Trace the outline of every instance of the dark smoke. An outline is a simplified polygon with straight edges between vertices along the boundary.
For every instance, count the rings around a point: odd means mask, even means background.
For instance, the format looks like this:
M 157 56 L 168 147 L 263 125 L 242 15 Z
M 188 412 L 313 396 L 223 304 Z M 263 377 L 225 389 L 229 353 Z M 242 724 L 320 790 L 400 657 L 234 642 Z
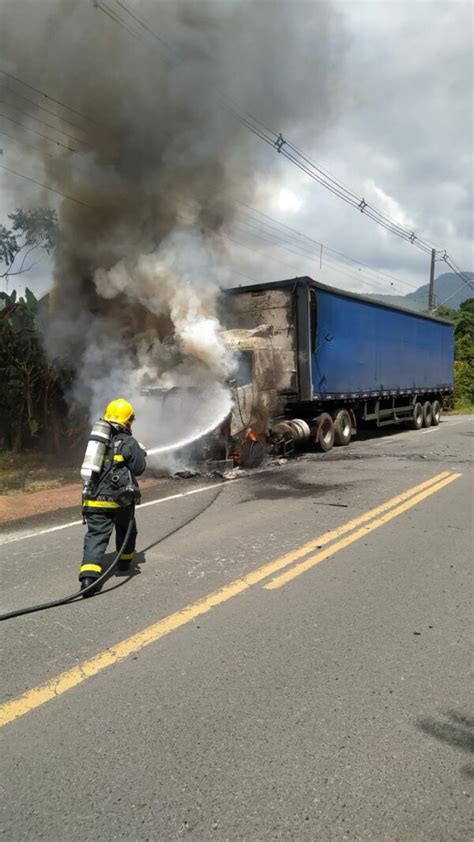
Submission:
M 176 370 L 193 379 L 198 375 L 190 362 L 217 380 L 224 378 L 229 362 L 217 339 L 214 299 L 219 284 L 226 284 L 225 247 L 219 233 L 232 222 L 236 200 L 249 202 L 258 189 L 259 175 L 274 164 L 276 154 L 250 134 L 235 118 L 225 103 L 231 103 L 294 138 L 310 133 L 312 139 L 327 126 L 337 96 L 340 53 L 339 21 L 328 2 L 265 0 L 174 0 L 159 2 L 126 0 L 126 5 L 152 28 L 158 38 L 138 27 L 116 0 L 103 0 L 104 7 L 127 23 L 134 36 L 87 0 L 2 0 L 0 14 L 0 67 L 67 103 L 81 116 L 27 91 L 29 98 L 56 111 L 76 126 L 61 124 L 70 137 L 50 131 L 51 135 L 77 150 L 77 155 L 35 137 L 46 183 L 84 204 L 64 200 L 60 206 L 60 234 L 55 260 L 52 318 L 46 342 L 52 355 L 77 363 L 79 396 L 103 401 L 118 388 L 147 377 L 158 380 Z M 0 99 L 15 102 L 15 95 L 26 91 L 6 77 L 0 76 Z M 27 110 L 44 120 L 45 114 L 30 103 Z M 174 331 L 176 342 L 170 344 L 162 339 Z M 21 129 L 16 129 L 20 143 L 26 138 Z M 204 347 L 198 328 L 202 321 Z

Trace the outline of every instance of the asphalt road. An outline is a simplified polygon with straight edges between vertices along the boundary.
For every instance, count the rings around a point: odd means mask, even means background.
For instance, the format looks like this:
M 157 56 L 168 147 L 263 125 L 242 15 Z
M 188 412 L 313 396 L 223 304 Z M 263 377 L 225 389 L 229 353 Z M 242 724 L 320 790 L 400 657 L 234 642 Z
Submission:
M 0 717 L 2 799 L 0 825 L 4 840 L 256 840 L 402 840 L 406 842 L 471 839 L 474 730 L 469 650 L 472 609 L 471 575 L 473 419 L 455 416 L 426 432 L 396 431 L 320 455 L 310 455 L 231 482 L 166 482 L 152 498 L 138 511 L 140 552 L 134 577 L 112 577 L 99 597 L 1 624 L 2 702 Z M 0 534 L 1 611 L 75 591 L 83 531 L 76 512 L 47 517 Z

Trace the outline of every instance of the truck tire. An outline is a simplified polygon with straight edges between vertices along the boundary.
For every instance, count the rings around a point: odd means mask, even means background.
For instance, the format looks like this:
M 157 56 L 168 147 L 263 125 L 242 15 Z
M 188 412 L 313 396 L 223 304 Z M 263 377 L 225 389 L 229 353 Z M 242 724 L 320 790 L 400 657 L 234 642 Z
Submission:
M 335 445 L 342 446 L 348 445 L 351 439 L 352 425 L 351 417 L 346 409 L 340 409 L 334 417 L 334 441 Z
M 253 469 L 261 466 L 264 460 L 266 451 L 263 443 L 247 439 L 239 448 L 239 464 L 242 469 Z
M 432 426 L 432 406 L 430 401 L 425 401 L 423 405 L 423 426 L 427 428 Z
M 331 450 L 334 444 L 335 432 L 333 420 L 329 413 L 322 413 L 317 422 L 317 442 L 320 449 L 324 452 Z
M 423 425 L 423 407 L 420 402 L 416 402 L 414 406 L 411 424 L 412 428 L 416 430 L 420 430 Z
M 438 426 L 440 421 L 441 413 L 441 405 L 438 400 L 434 400 L 432 404 L 432 418 L 431 422 L 433 426 Z

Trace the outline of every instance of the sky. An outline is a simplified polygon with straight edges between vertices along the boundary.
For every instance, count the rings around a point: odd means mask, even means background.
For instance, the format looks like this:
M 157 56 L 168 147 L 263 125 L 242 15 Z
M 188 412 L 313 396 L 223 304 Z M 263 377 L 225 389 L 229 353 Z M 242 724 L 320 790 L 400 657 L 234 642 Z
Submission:
M 382 0 L 333 2 L 339 47 L 330 114 L 324 113 L 315 136 L 296 123 L 285 132 L 310 158 L 380 210 L 449 253 L 464 271 L 474 270 L 472 234 L 473 206 L 473 3 L 451 0 L 447 2 Z M 229 282 L 234 285 L 308 274 L 330 284 L 358 291 L 404 294 L 429 281 L 429 256 L 389 233 L 322 187 L 256 138 L 254 165 L 260 167 L 252 210 L 246 210 L 231 231 L 228 247 Z M 8 225 L 7 214 L 20 204 L 24 207 L 49 201 L 58 208 L 60 198 L 0 168 L 0 223 Z M 39 161 L 8 141 L 9 123 L 0 117 L 0 164 L 42 182 L 44 178 Z M 53 268 L 45 255 L 38 255 L 37 263 L 28 274 L 10 280 L 8 289 L 30 287 L 37 295 L 48 291 Z M 306 84 L 300 103 L 303 127 L 309 110 L 317 123 L 318 100 L 316 79 L 313 100 Z M 316 13 L 317 0 L 293 0 L 294 14 L 304 18 Z M 314 240 L 310 242 L 280 227 L 278 232 L 257 210 Z M 330 248 L 374 269 L 339 260 Z M 252 0 L 256 4 L 266 4 L 271 15 L 271 0 Z M 449 270 L 441 261 L 436 268 L 437 275 Z M 22 77 L 20 65 L 14 70 Z

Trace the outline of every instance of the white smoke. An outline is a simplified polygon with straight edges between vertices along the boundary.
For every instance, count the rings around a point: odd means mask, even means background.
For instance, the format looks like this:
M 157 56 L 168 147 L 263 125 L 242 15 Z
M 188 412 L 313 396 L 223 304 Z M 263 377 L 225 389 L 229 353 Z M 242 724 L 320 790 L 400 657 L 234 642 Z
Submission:
M 157 250 L 150 254 L 140 255 L 131 261 L 121 260 L 109 270 L 98 268 L 94 274 L 94 281 L 98 294 L 105 299 L 121 297 L 144 306 L 150 312 L 158 316 L 169 315 L 173 329 L 173 341 L 177 351 L 182 356 L 182 362 L 171 370 L 159 369 L 162 364 L 160 359 L 154 374 L 155 384 L 170 387 L 192 381 L 195 376 L 213 377 L 220 381 L 225 380 L 232 370 L 233 362 L 232 357 L 219 335 L 220 325 L 215 313 L 215 301 L 218 288 L 224 277 L 224 272 L 219 275 L 214 266 L 217 257 L 212 254 L 209 242 L 204 240 L 197 232 L 177 229 L 164 239 Z M 153 368 L 153 355 L 148 348 L 146 365 Z
M 194 230 L 175 229 L 153 253 L 140 255 L 134 259 L 122 259 L 108 270 L 100 268 L 94 272 L 94 282 L 97 292 L 102 299 L 120 299 L 122 307 L 138 303 L 156 316 L 166 316 L 170 321 L 170 333 L 163 342 L 156 335 L 148 342 L 143 325 L 143 338 L 136 345 L 134 366 L 125 354 L 120 340 L 108 337 L 102 351 L 95 342 L 86 353 L 84 360 L 86 367 L 104 363 L 109 370 L 106 381 L 96 375 L 91 379 L 94 396 L 91 408 L 93 417 L 103 412 L 104 394 L 122 394 L 134 404 L 137 416 L 135 432 L 151 449 L 160 453 L 186 445 L 214 429 L 231 410 L 231 398 L 226 383 L 235 366 L 233 354 L 224 343 L 220 334 L 221 327 L 216 314 L 216 293 L 225 275 L 218 267 L 218 258 L 212 249 L 211 243 Z M 156 390 L 151 398 L 144 397 L 143 388 L 150 385 Z M 117 360 L 117 365 L 110 371 L 110 355 Z

